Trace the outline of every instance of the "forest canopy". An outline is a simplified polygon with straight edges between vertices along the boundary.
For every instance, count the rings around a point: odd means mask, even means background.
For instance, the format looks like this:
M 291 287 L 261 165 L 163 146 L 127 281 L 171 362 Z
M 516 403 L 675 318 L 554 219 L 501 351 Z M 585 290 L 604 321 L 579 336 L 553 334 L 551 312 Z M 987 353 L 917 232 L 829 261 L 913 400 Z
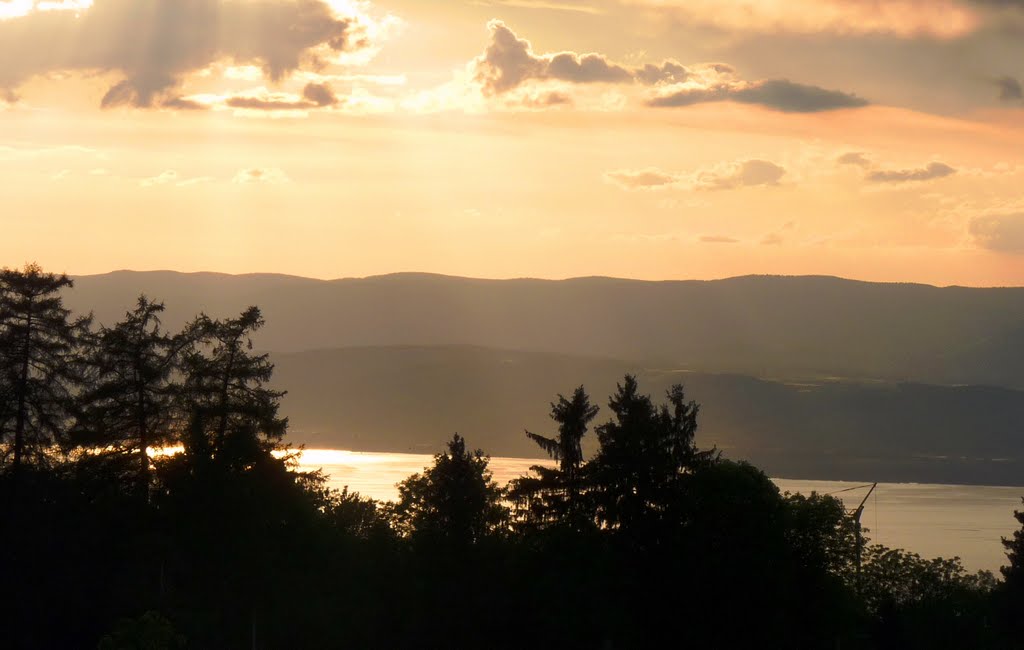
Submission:
M 1000 581 L 988 572 L 969 574 L 957 559 L 926 559 L 908 552 L 868 544 L 840 500 L 828 495 L 783 494 L 757 467 L 696 445 L 700 408 L 678 384 L 659 397 L 646 394 L 634 376 L 626 375 L 602 407 L 580 386 L 551 403 L 552 431 L 524 434 L 554 461 L 502 486 L 493 481 L 487 454 L 456 432 L 431 466 L 401 482 L 396 503 L 329 489 L 322 473 L 299 471 L 287 438 L 288 420 L 278 411 L 283 393 L 270 387 L 274 363 L 253 349 L 252 337 L 265 324 L 258 306 L 224 318 L 200 314 L 179 331 L 166 331 L 161 321 L 164 303 L 143 295 L 118 324 L 100 325 L 65 308 L 61 294 L 74 287 L 72 279 L 32 266 L 0 272 L 0 529 L 7 569 L 0 575 L 6 648 L 183 648 L 662 647 L 666 638 L 697 647 L 844 648 L 1018 648 L 1024 593 L 1024 531 L 1007 540 L 1008 564 Z M 581 441 L 596 438 L 597 453 L 585 458 Z

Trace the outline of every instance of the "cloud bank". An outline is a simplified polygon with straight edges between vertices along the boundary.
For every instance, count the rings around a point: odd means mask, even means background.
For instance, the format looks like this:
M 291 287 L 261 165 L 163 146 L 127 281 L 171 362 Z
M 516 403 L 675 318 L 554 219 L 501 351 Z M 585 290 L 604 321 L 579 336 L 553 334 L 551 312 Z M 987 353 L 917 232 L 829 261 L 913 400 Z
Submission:
M 508 93 L 530 82 L 556 81 L 574 84 L 638 84 L 654 87 L 657 94 L 646 103 L 654 107 L 682 107 L 701 103 L 727 101 L 758 105 L 783 112 L 808 113 L 866 106 L 870 102 L 853 94 L 780 79 L 746 82 L 735 78 L 735 70 L 727 64 L 715 63 L 688 67 L 672 60 L 632 67 L 616 63 L 599 53 L 564 52 L 541 54 L 535 53 L 530 42 L 519 36 L 501 20 L 493 20 L 488 23 L 490 42 L 483 54 L 471 63 L 475 79 L 480 85 L 484 95 L 493 97 Z
M 633 170 L 619 170 L 607 172 L 604 178 L 609 182 L 629 191 L 668 189 L 673 188 L 701 191 L 728 190 L 749 187 L 777 185 L 786 173 L 786 169 L 770 161 L 754 159 L 740 162 L 725 163 L 687 174 L 666 172 L 656 168 Z
M 924 181 L 946 177 L 956 173 L 956 169 L 946 164 L 939 162 L 932 162 L 923 168 L 896 170 L 879 170 L 868 173 L 864 178 L 871 182 L 898 183 Z
M 749 0 L 625 0 L 629 3 L 669 13 L 676 19 L 689 23 L 709 26 L 732 32 L 749 32 L 811 34 L 817 33 L 860 34 L 884 34 L 902 37 L 922 37 L 955 38 L 975 30 L 984 18 L 971 4 L 1005 5 L 1016 4 L 1010 0 L 974 0 L 966 3 L 947 0 L 785 0 L 781 1 Z
M 855 95 L 836 90 L 831 90 L 781 79 L 749 83 L 743 82 L 722 83 L 709 87 L 687 87 L 649 100 L 649 105 L 657 107 L 683 107 L 701 103 L 729 101 L 738 103 L 758 105 L 778 111 L 792 113 L 810 113 L 867 106 L 870 102 Z
M 505 93 L 531 80 L 557 80 L 572 83 L 631 83 L 635 81 L 646 84 L 683 81 L 690 75 L 684 66 L 674 61 L 667 61 L 659 65 L 648 64 L 640 68 L 630 68 L 611 62 L 601 54 L 566 52 L 539 55 L 534 52 L 529 41 L 518 37 L 505 23 L 499 20 L 493 20 L 487 24 L 492 38 L 484 53 L 473 62 L 477 81 L 481 83 L 485 94 L 494 95 Z
M 357 18 L 338 15 L 326 0 L 95 0 L 91 7 L 78 11 L 33 11 L 0 22 L 0 89 L 7 94 L 32 77 L 67 71 L 116 73 L 124 77 L 107 90 L 101 102 L 104 107 L 121 106 L 150 107 L 164 102 L 176 103 L 171 93 L 188 75 L 221 61 L 258 66 L 271 81 L 279 81 L 305 64 L 316 66 L 327 58 L 368 46 Z
M 976 217 L 969 223 L 969 232 L 978 246 L 996 252 L 1016 254 L 1024 254 L 1024 213 L 1002 215 L 991 215 Z

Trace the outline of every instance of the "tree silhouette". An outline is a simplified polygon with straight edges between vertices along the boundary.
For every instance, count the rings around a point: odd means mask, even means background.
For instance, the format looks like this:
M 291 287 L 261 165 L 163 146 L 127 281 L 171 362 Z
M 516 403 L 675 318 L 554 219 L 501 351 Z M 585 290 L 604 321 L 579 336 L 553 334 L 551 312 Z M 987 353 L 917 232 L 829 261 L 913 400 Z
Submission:
M 510 486 L 510 495 L 516 507 L 518 518 L 528 527 L 541 527 L 558 522 L 566 523 L 576 528 L 582 526 L 587 518 L 581 503 L 581 469 L 583 465 L 582 439 L 599 410 L 598 406 L 591 404 L 584 387 L 580 386 L 573 393 L 570 400 L 559 393 L 558 401 L 551 404 L 551 419 L 558 423 L 558 437 L 549 438 L 526 430 L 526 435 L 545 451 L 551 458 L 559 463 L 556 469 L 538 465 L 530 468 L 536 476 L 518 478 Z
M 54 444 L 65 443 L 75 386 L 81 379 L 82 365 L 78 356 L 80 341 L 87 335 L 91 317 L 72 318 L 69 310 L 64 307 L 60 292 L 73 286 L 73 281 L 65 275 L 46 273 L 36 264 L 28 264 L 21 270 L 3 269 L 0 273 L 0 377 L 6 405 L 0 413 L 0 426 L 5 448 L 10 444 L 12 472 L 17 478 L 25 462 L 40 463 Z
M 1020 589 L 1024 594 L 1024 511 L 1015 510 L 1014 517 L 1021 527 L 1016 530 L 1011 538 L 1003 538 L 1002 543 L 1006 551 L 1007 558 L 1010 563 L 1006 566 L 1002 567 L 1001 571 L 1008 584 L 1012 583 L 1014 587 Z
M 278 417 L 279 402 L 285 393 L 267 388 L 274 368 L 267 354 L 252 354 L 252 335 L 265 324 L 258 307 L 249 307 L 237 319 L 213 320 L 204 315 L 196 319 L 186 331 L 194 344 L 186 351 L 183 365 L 185 377 L 183 394 L 191 422 L 185 442 L 189 453 L 225 461 L 241 469 L 279 446 L 287 429 L 287 418 Z
M 608 403 L 614 419 L 596 428 L 601 448 L 589 468 L 595 487 L 599 516 L 607 526 L 624 530 L 672 521 L 671 507 L 679 502 L 680 479 L 686 474 L 713 461 L 718 456 L 716 451 L 698 451 L 694 438 L 697 427 L 698 404 L 686 401 L 682 386 L 676 385 L 667 393 L 668 403 L 656 407 L 649 396 L 641 394 L 635 377 L 628 374 Z M 649 537 L 649 530 L 639 537 Z
M 170 446 L 180 441 L 181 420 L 176 402 L 180 387 L 174 382 L 183 338 L 172 336 L 162 330 L 160 318 L 165 306 L 140 295 L 135 309 L 127 313 L 125 319 L 111 328 L 104 327 L 99 334 L 97 346 L 90 359 L 92 374 L 89 388 L 80 396 L 83 404 L 78 443 L 135 455 L 138 463 L 138 487 L 141 495 L 148 495 L 150 483 L 150 447 Z
M 468 545 L 500 531 L 507 520 L 507 510 L 502 504 L 502 491 L 493 481 L 488 466 L 489 458 L 480 451 L 468 451 L 464 439 L 458 434 L 454 434 L 445 451 L 434 456 L 434 465 L 398 484 L 399 499 L 395 507 L 395 514 L 399 527 L 407 536 L 429 542 Z

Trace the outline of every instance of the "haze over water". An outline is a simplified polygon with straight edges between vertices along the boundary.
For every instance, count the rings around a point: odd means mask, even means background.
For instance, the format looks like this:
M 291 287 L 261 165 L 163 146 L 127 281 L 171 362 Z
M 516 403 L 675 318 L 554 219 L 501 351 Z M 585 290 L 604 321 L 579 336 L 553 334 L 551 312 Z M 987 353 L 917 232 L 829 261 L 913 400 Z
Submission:
M 1006 559 L 1000 539 L 1011 535 L 1017 526 L 1012 513 L 1021 503 L 1022 488 L 904 483 L 881 483 L 865 505 L 862 521 L 870 541 L 915 552 L 926 558 L 959 556 L 968 569 L 997 571 Z M 300 463 L 303 470 L 322 469 L 328 476 L 331 487 L 348 489 L 379 500 L 395 500 L 398 495 L 396 483 L 432 464 L 433 456 L 426 454 L 357 452 L 327 449 L 310 449 L 303 452 Z M 773 479 L 782 491 L 831 493 L 846 490 L 837 494 L 850 509 L 856 507 L 867 492 L 867 488 L 855 489 L 859 484 L 850 482 L 783 479 Z M 548 462 L 535 459 L 492 457 L 490 463 L 495 481 L 502 485 L 528 471 L 530 466 Z

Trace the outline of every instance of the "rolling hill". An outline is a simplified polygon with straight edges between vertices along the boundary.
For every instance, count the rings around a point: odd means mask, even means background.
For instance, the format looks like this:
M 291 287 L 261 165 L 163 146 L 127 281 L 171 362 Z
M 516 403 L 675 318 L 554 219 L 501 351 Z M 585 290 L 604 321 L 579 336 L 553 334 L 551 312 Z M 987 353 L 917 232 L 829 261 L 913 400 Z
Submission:
M 831 377 L 947 384 L 982 384 L 1024 388 L 1024 288 L 985 289 L 857 282 L 827 277 L 780 277 L 754 276 L 715 281 L 649 282 L 600 278 L 565 280 L 480 280 L 420 274 L 401 274 L 360 279 L 325 281 L 283 276 L 120 272 L 79 278 L 67 302 L 79 311 L 94 310 L 102 323 L 117 320 L 141 291 L 168 304 L 168 325 L 177 326 L 201 310 L 216 316 L 234 314 L 252 303 L 262 307 L 268 323 L 257 342 L 260 347 L 277 353 L 359 346 L 418 345 L 464 345 L 644 361 L 709 372 L 727 372 L 781 380 Z

